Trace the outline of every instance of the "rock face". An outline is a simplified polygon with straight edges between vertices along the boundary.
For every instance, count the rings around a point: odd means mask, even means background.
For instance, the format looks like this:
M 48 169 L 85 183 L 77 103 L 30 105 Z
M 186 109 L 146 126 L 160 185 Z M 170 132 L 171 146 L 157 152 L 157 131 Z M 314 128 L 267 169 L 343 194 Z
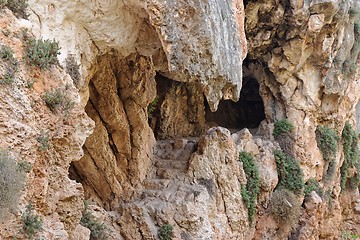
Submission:
M 358 127 L 359 76 L 358 63 L 360 32 L 360 4 L 354 0 L 270 1 L 211 0 L 207 1 L 189 0 L 69 1 L 29 0 L 30 21 L 18 20 L 7 10 L 1 10 L 0 27 L 0 44 L 11 45 L 18 59 L 23 55 L 20 26 L 28 26 L 37 37 L 57 39 L 61 47 L 60 64 L 71 55 L 80 65 L 82 78 L 77 90 L 68 75 L 58 67 L 43 71 L 22 66 L 14 85 L 0 85 L 0 126 L 3 137 L 0 147 L 7 148 L 33 164 L 18 210 L 11 212 L 8 222 L 0 224 L 0 239 L 10 239 L 18 235 L 17 231 L 25 205 L 32 201 L 37 214 L 42 217 L 44 230 L 41 234 L 48 239 L 91 239 L 95 236 L 79 224 L 85 199 L 90 202 L 90 208 L 95 217 L 109 229 L 109 239 L 155 239 L 171 235 L 175 239 L 337 239 L 360 235 L 359 183 L 341 186 L 342 179 L 352 177 L 359 180 L 360 170 L 354 141 L 349 155 L 343 133 L 345 122 Z M 69 117 L 51 113 L 41 98 L 46 90 L 59 87 L 76 103 Z M 40 150 L 36 139 L 44 129 L 51 136 L 51 147 L 46 151 Z M 337 150 L 330 162 L 320 150 L 320 144 L 329 144 L 334 139 Z M 297 192 L 283 183 L 297 178 L 287 173 L 299 173 L 301 186 L 306 182 L 305 188 Z M 284 118 L 294 126 L 290 131 L 274 137 L 274 130 Z M 334 136 L 321 142 L 316 130 L 325 125 Z M 239 152 L 246 152 L 253 156 L 253 163 L 239 160 Z M 0 59 L 0 74 L 3 79 L 7 67 Z M 34 88 L 24 88 L 35 78 Z M 283 150 L 284 162 L 276 154 Z M 225 99 L 239 101 L 233 104 Z
M 88 1 L 77 2 L 61 1 L 54 2 L 46 0 L 30 1 L 31 10 L 39 17 L 31 19 L 37 23 L 36 31 L 45 37 L 54 37 L 60 41 L 64 54 L 82 54 L 81 61 L 85 66 L 93 64 L 96 56 L 115 48 L 121 55 L 125 57 L 134 52 L 153 57 L 156 64 L 157 70 L 175 80 L 185 82 L 195 82 L 201 85 L 202 91 L 209 101 L 211 109 L 215 110 L 220 98 L 238 100 L 242 81 L 242 62 L 246 54 L 246 40 L 243 27 L 244 21 L 244 11 L 242 1 L 236 0 L 227 2 L 216 0 L 206 2 L 192 1 L 180 1 L 170 2 L 162 0 L 117 2 L 99 1 L 94 2 Z M 63 30 L 59 32 L 57 26 L 62 26 Z
M 41 71 L 33 67 L 28 67 L 25 63 L 20 62 L 12 84 L 0 84 L 0 126 L 2 139 L 0 146 L 2 152 L 6 148 L 19 159 L 26 162 L 32 166 L 27 176 L 26 184 L 18 207 L 14 202 L 14 207 L 19 210 L 11 211 L 6 221 L 1 221 L 0 230 L 1 239 L 11 239 L 15 237 L 22 239 L 23 235 L 18 232 L 23 227 L 19 220 L 25 209 L 25 206 L 31 203 L 35 210 L 36 214 L 42 218 L 42 224 L 44 231 L 40 234 L 47 239 L 70 239 L 75 230 L 79 227 L 84 198 L 82 186 L 68 178 L 68 168 L 71 162 L 78 160 L 83 156 L 82 146 L 94 127 L 93 121 L 88 117 L 80 106 L 80 97 L 69 76 L 58 67 L 54 67 L 49 71 Z M 7 10 L 1 12 L 0 25 L 3 30 L 0 34 L 1 45 L 10 47 L 15 53 L 16 59 L 21 59 L 24 51 L 21 37 L 21 25 L 11 12 Z M 68 115 L 52 113 L 46 105 L 42 98 L 45 92 L 57 88 L 61 89 L 75 105 Z M 1 69 L 5 68 L 7 64 L 2 57 L 1 62 Z M 2 80 L 4 76 L 3 70 L 1 76 Z M 42 136 L 44 141 L 39 140 Z

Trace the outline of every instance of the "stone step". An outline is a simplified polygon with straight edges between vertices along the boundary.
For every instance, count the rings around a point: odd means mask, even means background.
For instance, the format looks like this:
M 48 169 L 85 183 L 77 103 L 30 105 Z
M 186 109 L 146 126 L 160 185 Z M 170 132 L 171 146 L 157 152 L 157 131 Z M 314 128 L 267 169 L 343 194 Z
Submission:
M 144 190 L 142 193 L 142 199 L 151 198 L 160 199 L 158 200 L 168 201 L 172 195 L 176 193 L 172 190 L 165 190 L 161 191 L 157 190 Z
M 160 168 L 159 167 L 156 171 L 156 175 L 161 179 L 170 179 L 183 180 L 185 178 L 186 172 L 185 170 L 181 171 L 178 169 Z
M 158 159 L 155 161 L 155 165 L 157 168 L 172 169 L 176 169 L 184 171 L 186 171 L 188 166 L 188 162 L 186 161 L 173 160 L 167 159 Z
M 172 181 L 169 179 L 146 179 L 143 184 L 144 188 L 148 190 L 163 190 L 167 188 Z

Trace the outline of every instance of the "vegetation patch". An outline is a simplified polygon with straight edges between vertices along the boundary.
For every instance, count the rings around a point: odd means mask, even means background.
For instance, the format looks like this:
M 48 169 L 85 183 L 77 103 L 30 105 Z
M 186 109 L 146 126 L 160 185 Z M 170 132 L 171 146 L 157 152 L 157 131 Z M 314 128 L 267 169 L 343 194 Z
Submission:
M 323 196 L 323 190 L 320 185 L 318 181 L 314 178 L 310 178 L 305 184 L 304 189 L 304 193 L 305 197 L 309 197 L 311 192 L 314 191 L 321 197 Z
M 52 41 L 48 40 L 37 40 L 33 38 L 28 36 L 24 36 L 25 53 L 24 58 L 25 62 L 29 65 L 38 67 L 41 69 L 45 69 L 49 68 L 53 65 L 58 63 L 57 55 L 59 55 L 60 48 L 55 40 Z
M 274 128 L 273 135 L 276 138 L 283 134 L 290 132 L 294 129 L 294 128 L 293 124 L 286 119 L 285 119 L 275 122 Z
M 44 151 L 48 150 L 50 147 L 50 142 L 49 144 L 50 136 L 50 135 L 49 131 L 42 130 L 40 134 L 37 138 L 38 143 L 40 144 L 40 149 Z
M 245 152 L 241 152 L 239 156 L 239 160 L 243 163 L 243 168 L 246 175 L 247 182 L 246 186 L 242 186 L 241 188 L 241 192 L 242 198 L 248 210 L 249 221 L 252 222 L 256 211 L 257 196 L 258 196 L 260 189 L 259 184 L 260 186 L 260 181 L 258 169 L 255 163 L 254 157 L 249 153 Z
M 0 49 L 0 57 L 5 63 L 5 72 L 0 80 L 0 84 L 10 84 L 14 82 L 16 73 L 18 70 L 18 62 L 14 55 L 13 49 L 5 45 L 2 45 Z
M 337 143 L 339 139 L 339 138 L 334 130 L 326 126 L 318 126 L 315 133 L 316 133 L 316 138 L 317 144 L 319 148 L 322 153 L 324 160 L 328 161 L 332 161 L 336 158 L 337 152 Z
M 11 156 L 7 150 L 0 149 L 0 219 L 4 218 L 9 209 L 15 206 L 21 194 L 21 191 L 25 183 L 25 177 L 24 173 L 18 170 L 18 166 L 15 158 Z
M 350 124 L 346 123 L 342 132 L 342 141 L 344 156 L 344 161 L 342 166 L 340 169 L 341 179 L 340 186 L 343 191 L 347 186 L 351 188 L 358 188 L 360 181 L 360 171 L 358 145 L 357 147 L 358 142 L 357 135 Z M 355 168 L 356 172 L 354 176 L 349 176 L 349 168 Z
M 67 96 L 66 91 L 66 90 L 59 88 L 55 89 L 54 89 L 46 91 L 42 97 L 46 104 L 53 113 L 60 112 L 67 114 L 71 111 L 74 105 L 74 102 Z
M 286 189 L 276 189 L 272 194 L 270 201 L 270 211 L 275 221 L 282 225 L 286 225 L 291 227 L 291 229 L 295 227 L 299 219 L 301 211 L 301 206 L 295 194 Z
M 6 7 L 13 12 L 13 13 L 16 17 L 21 18 L 28 19 L 29 14 L 27 13 L 28 1 L 29 0 L 0 0 L 0 9 Z
M 108 239 L 110 230 L 102 223 L 99 222 L 92 213 L 89 207 L 87 202 L 85 202 L 84 205 L 84 209 L 82 217 L 80 221 L 80 224 L 85 227 L 89 229 L 91 233 L 90 236 L 90 240 L 104 240 Z
M 79 68 L 80 70 L 80 65 L 78 64 L 77 63 L 74 56 L 73 55 L 69 55 L 66 59 L 65 61 L 66 67 L 66 71 L 71 77 L 75 86 L 78 88 L 80 87 L 81 74 L 80 73 Z
M 22 214 L 21 219 L 23 225 L 21 230 L 20 232 L 24 234 L 28 237 L 29 240 L 32 240 L 37 234 L 43 230 L 42 223 L 42 221 L 40 217 L 34 214 L 34 210 L 32 204 L 28 204 L 30 205 L 27 205 L 25 212 Z
M 280 150 L 275 150 L 274 153 L 275 158 L 277 166 L 277 170 L 279 178 L 279 182 L 278 185 L 279 187 L 283 187 L 297 194 L 301 194 L 304 187 L 303 174 L 303 173 L 298 162 L 291 156 L 287 154 Z
M 157 106 L 159 98 L 157 95 L 156 97 L 149 105 L 147 109 L 148 114 L 148 118 L 153 118 L 153 114 Z
M 167 223 L 168 224 L 164 224 L 159 228 L 158 232 L 158 236 L 160 240 L 172 240 L 173 234 L 173 226 Z

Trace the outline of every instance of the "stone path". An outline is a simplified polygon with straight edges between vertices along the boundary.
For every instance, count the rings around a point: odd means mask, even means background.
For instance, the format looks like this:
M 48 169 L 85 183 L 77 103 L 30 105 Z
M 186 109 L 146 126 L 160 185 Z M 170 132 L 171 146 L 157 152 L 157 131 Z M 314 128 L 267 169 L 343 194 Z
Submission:
M 167 201 L 176 196 L 176 194 L 180 187 L 189 182 L 186 175 L 191 154 L 196 151 L 198 138 L 187 138 L 189 139 L 167 140 L 163 140 L 157 141 L 154 152 L 155 157 L 153 173 L 152 177 L 144 181 L 144 189 L 141 197 L 142 199 L 149 198 L 156 198 L 160 200 Z

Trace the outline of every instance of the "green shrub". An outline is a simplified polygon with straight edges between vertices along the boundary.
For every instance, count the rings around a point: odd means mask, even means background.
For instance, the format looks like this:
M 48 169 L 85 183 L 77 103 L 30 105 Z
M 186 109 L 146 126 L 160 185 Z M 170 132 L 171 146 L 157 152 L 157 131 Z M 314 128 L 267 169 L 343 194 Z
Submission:
M 301 205 L 300 203 L 294 194 L 286 189 L 276 189 L 272 194 L 270 201 L 270 211 L 272 215 L 276 222 L 282 225 L 286 225 L 291 227 L 291 229 L 295 227 L 299 219 L 301 211 Z
M 239 160 L 243 163 L 243 168 L 246 175 L 247 182 L 246 186 L 242 186 L 241 191 L 242 198 L 248 210 L 249 221 L 252 222 L 254 216 L 256 212 L 256 207 L 257 197 L 260 190 L 260 181 L 258 169 L 255 163 L 254 158 L 252 155 L 246 152 L 241 152 L 239 156 Z
M 5 61 L 6 65 L 5 66 L 5 73 L 0 80 L 0 84 L 9 84 L 13 83 L 15 79 L 15 75 L 18 70 L 18 62 L 16 58 L 14 57 L 14 53 L 12 49 L 9 47 L 5 45 L 2 45 L 0 51 L 0 56 L 3 61 Z
M 66 71 L 71 77 L 73 81 L 75 86 L 78 88 L 80 87 L 80 82 L 81 78 L 80 71 L 79 72 L 80 65 L 78 64 L 77 63 L 73 55 L 69 55 L 66 59 L 65 61 L 66 67 Z
M 159 228 L 158 232 L 158 236 L 160 240 L 172 240 L 173 232 L 173 226 L 169 224 L 164 224 Z
M 6 45 L 2 45 L 0 49 L 0 55 L 1 59 L 3 59 L 5 61 L 9 61 L 13 59 L 14 59 L 14 52 L 12 48 Z
M 344 154 L 344 160 L 343 164 L 340 169 L 341 179 L 340 185 L 342 190 L 344 190 L 346 186 L 347 180 L 349 183 L 349 187 L 354 188 L 358 188 L 360 181 L 360 173 L 359 156 L 357 143 L 358 143 L 357 135 L 350 124 L 346 123 L 342 132 L 342 142 Z M 349 178 L 348 173 L 349 169 L 356 167 L 356 175 Z
M 274 128 L 273 135 L 276 138 L 281 135 L 292 131 L 294 128 L 293 124 L 286 119 L 285 119 L 275 122 Z
M 350 232 L 345 231 L 343 232 L 342 233 L 341 240 L 356 240 L 360 238 L 360 236 L 357 234 Z
M 17 170 L 21 172 L 29 173 L 30 172 L 32 168 L 32 164 L 26 161 L 19 161 L 17 165 Z
M 17 163 L 15 158 L 13 158 L 7 150 L 0 149 L 0 219 L 4 218 L 5 215 L 10 208 L 15 206 L 21 194 L 21 191 L 24 185 L 25 181 L 25 175 L 20 171 L 18 171 Z
M 303 173 L 301 169 L 299 164 L 294 158 L 280 150 L 275 150 L 274 153 L 275 158 L 277 166 L 277 170 L 279 178 L 279 182 L 278 185 L 279 187 L 283 187 L 295 193 L 300 194 L 302 191 L 304 187 L 303 177 Z
M 159 99 L 157 95 L 156 97 L 149 105 L 147 109 L 148 113 L 148 116 L 149 118 L 153 118 L 153 113 L 155 110 L 158 104 L 158 101 Z
M 312 191 L 315 191 L 321 198 L 323 195 L 323 191 L 319 183 L 315 178 L 310 178 L 305 184 L 304 189 L 304 193 L 305 197 L 308 197 Z
M 0 0 L 0 8 L 6 7 L 13 12 L 13 13 L 16 17 L 21 18 L 28 19 L 27 6 L 28 8 L 28 0 Z
M 50 134 L 49 131 L 42 130 L 40 134 L 37 138 L 38 143 L 40 143 L 40 149 L 44 151 L 48 150 L 50 148 L 50 144 L 49 142 L 50 138 Z
M 318 126 L 315 133 L 316 133 L 316 138 L 317 144 L 319 148 L 322 153 L 324 160 L 328 161 L 332 161 L 336 158 L 337 150 L 337 142 L 339 138 L 334 130 L 328 127 L 324 126 Z
M 46 104 L 52 112 L 56 113 L 57 112 L 62 112 L 66 114 L 68 114 L 72 109 L 74 105 L 74 102 L 67 96 L 66 91 L 60 88 L 56 88 L 58 89 L 54 89 L 46 91 L 42 97 Z
M 91 233 L 90 236 L 90 240 L 104 240 L 108 239 L 109 233 L 110 230 L 103 224 L 98 221 L 94 216 L 90 210 L 87 202 L 84 202 L 84 209 L 82 217 L 80 221 L 80 224 L 85 227 L 89 229 Z
M 4 8 L 6 6 L 7 2 L 7 0 L 0 0 L 0 10 Z
M 40 69 L 44 69 L 48 68 L 53 65 L 58 63 L 57 55 L 61 54 L 59 53 L 60 48 L 57 42 L 48 40 L 37 40 L 31 37 L 26 36 L 25 39 L 26 39 L 24 43 L 25 45 L 25 54 L 24 59 L 26 63 L 30 65 L 39 67 Z
M 26 209 L 24 213 L 22 214 L 21 219 L 23 225 L 22 228 L 21 233 L 25 234 L 28 238 L 30 240 L 32 240 L 37 234 L 43 230 L 42 223 L 42 221 L 40 217 L 34 214 L 34 210 L 32 204 L 30 204 L 26 206 Z

